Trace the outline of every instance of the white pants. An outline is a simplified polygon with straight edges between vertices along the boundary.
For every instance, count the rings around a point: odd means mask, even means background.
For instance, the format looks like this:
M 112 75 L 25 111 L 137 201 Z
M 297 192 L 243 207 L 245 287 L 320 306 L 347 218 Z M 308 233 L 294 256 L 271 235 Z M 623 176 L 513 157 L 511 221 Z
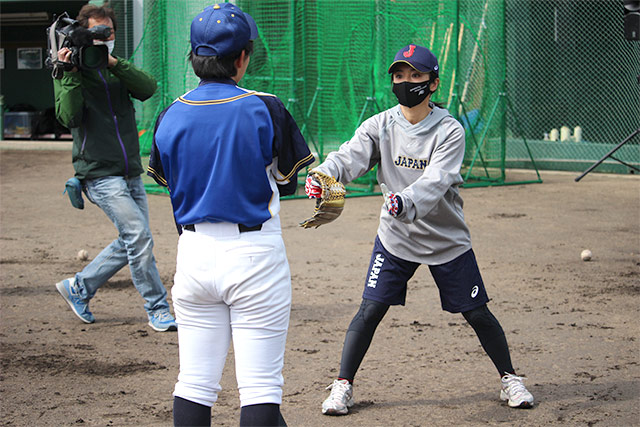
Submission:
M 207 406 L 213 406 L 221 389 L 220 382 L 230 342 L 233 338 L 237 382 L 242 406 L 265 403 L 281 404 L 282 397 L 284 353 L 291 305 L 291 278 L 283 240 L 278 227 L 263 227 L 262 231 L 238 233 L 237 225 L 226 223 L 210 224 L 196 224 L 196 232 L 184 231 L 179 240 L 175 281 L 171 292 L 178 327 L 180 371 L 173 395 Z

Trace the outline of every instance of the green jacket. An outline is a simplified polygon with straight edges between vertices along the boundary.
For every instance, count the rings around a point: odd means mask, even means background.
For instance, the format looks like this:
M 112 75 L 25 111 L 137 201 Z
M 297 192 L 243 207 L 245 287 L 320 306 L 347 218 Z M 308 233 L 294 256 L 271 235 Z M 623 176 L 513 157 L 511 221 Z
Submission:
M 73 137 L 72 159 L 77 178 L 81 180 L 110 176 L 138 176 L 143 173 L 140 155 L 138 132 L 133 105 L 130 96 L 143 101 L 152 96 L 157 86 L 156 80 L 150 75 L 121 58 L 117 58 L 117 64 L 110 69 L 96 70 L 83 70 L 76 72 L 65 72 L 62 79 L 54 81 L 56 115 L 59 121 L 71 130 Z

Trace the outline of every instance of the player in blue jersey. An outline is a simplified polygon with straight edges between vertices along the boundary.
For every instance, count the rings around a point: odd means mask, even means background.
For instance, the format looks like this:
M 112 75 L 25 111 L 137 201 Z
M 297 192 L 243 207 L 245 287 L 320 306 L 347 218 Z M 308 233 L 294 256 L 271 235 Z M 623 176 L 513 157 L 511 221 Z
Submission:
M 280 226 L 280 196 L 294 194 L 297 184 L 297 172 L 315 161 L 295 122 L 280 100 L 272 95 L 243 89 L 237 85 L 245 74 L 258 32 L 254 20 L 232 3 L 221 3 L 204 9 L 192 22 L 190 63 L 201 81 L 198 87 L 180 97 L 161 113 L 157 121 L 148 173 L 160 184 L 168 187 L 176 223 L 181 229 L 172 297 L 178 325 L 180 370 L 174 393 L 174 425 L 210 425 L 212 408 L 221 389 L 220 382 L 229 346 L 233 338 L 236 374 L 241 403 L 240 426 L 264 426 L 285 425 L 279 408 L 282 400 L 282 372 L 291 301 L 291 278 Z

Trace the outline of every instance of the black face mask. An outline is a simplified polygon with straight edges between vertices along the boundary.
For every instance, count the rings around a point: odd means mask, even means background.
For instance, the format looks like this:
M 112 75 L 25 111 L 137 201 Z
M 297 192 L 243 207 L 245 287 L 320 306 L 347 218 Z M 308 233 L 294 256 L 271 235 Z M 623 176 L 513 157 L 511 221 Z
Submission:
M 430 90 L 431 80 L 417 83 L 410 82 L 393 83 L 393 92 L 401 105 L 411 108 L 423 102 L 431 92 Z

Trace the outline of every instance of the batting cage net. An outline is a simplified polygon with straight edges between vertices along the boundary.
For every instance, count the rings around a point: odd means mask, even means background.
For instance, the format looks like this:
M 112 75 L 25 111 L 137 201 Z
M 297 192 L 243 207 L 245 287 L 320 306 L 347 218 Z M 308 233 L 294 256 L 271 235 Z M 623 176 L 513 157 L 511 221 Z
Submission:
M 397 50 L 411 42 L 431 48 L 440 63 L 440 86 L 432 99 L 446 108 L 466 127 L 466 153 L 462 172 L 466 186 L 511 184 L 504 170 L 510 167 L 531 168 L 531 182 L 541 182 L 538 168 L 583 171 L 640 126 L 640 43 L 624 40 L 622 0 L 353 0 L 348 2 L 335 0 L 236 0 L 236 4 L 254 17 L 260 32 L 243 87 L 276 94 L 292 113 L 316 157 L 321 160 L 351 137 L 360 123 L 370 116 L 396 104 L 387 69 Z M 160 87 L 151 100 L 137 104 L 142 150 L 148 154 L 156 115 L 176 98 L 199 84 L 188 62 L 190 20 L 212 2 L 200 0 L 143 0 L 136 26 L 138 32 L 130 58 L 157 78 Z M 601 171 L 627 173 L 640 164 L 639 141 L 630 141 L 615 154 L 627 164 L 610 159 L 597 168 Z M 348 187 L 351 195 L 368 195 L 375 191 L 374 170 Z M 130 0 L 110 0 L 117 13 L 130 9 Z M 127 19 L 136 19 L 134 10 Z

